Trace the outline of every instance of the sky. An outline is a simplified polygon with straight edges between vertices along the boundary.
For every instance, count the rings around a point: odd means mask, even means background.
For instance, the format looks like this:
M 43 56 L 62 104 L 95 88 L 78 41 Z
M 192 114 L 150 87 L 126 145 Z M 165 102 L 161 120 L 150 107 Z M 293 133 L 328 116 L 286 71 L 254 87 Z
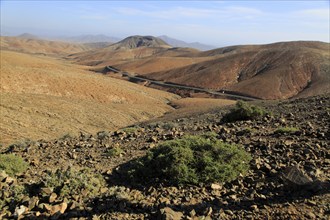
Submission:
M 306 1 L 295 0 L 291 1 L 281 0 L 265 1 L 187 1 L 183 0 L 171 1 L 87 1 L 33 0 L 35 1 L 23 0 L 18 1 L 10 0 L 1 0 L 1 35 L 17 35 L 25 32 L 41 36 L 73 36 L 85 34 L 104 34 L 110 36 L 122 38 L 133 35 L 151 35 L 156 36 L 165 35 L 188 42 L 199 42 L 216 46 L 224 46 L 242 44 L 260 44 L 284 41 L 309 40 L 330 42 L 330 27 L 329 0 L 323 1 L 314 0 Z

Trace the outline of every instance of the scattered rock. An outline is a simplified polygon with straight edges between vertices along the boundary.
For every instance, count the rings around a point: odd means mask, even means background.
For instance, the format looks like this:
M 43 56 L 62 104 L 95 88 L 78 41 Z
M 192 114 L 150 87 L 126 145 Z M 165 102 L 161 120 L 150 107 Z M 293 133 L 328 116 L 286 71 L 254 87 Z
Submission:
M 211 189 L 214 190 L 221 190 L 222 188 L 222 186 L 218 184 L 213 184 L 215 183 L 211 184 Z
M 17 206 L 15 210 L 14 215 L 16 218 L 19 218 L 29 209 L 23 205 L 22 205 L 18 207 Z
M 296 166 L 292 166 L 285 169 L 281 177 L 283 178 L 286 183 L 290 185 L 294 185 L 298 187 L 301 186 L 309 186 L 313 184 L 313 181 L 308 175 L 304 173 L 302 169 L 301 170 L 297 164 Z
M 67 208 L 68 207 L 67 203 L 63 202 L 64 203 L 61 203 L 57 205 L 51 206 L 53 205 L 44 204 L 45 209 L 52 215 L 56 215 L 54 214 L 59 213 L 63 214 Z
M 49 198 L 49 203 L 51 203 L 55 202 L 56 198 L 57 198 L 57 194 L 55 193 L 51 193 L 50 197 Z
M 164 207 L 166 208 L 160 209 L 160 213 L 158 217 L 159 220 L 181 220 L 183 217 L 183 213 L 181 212 L 177 212 L 168 207 Z

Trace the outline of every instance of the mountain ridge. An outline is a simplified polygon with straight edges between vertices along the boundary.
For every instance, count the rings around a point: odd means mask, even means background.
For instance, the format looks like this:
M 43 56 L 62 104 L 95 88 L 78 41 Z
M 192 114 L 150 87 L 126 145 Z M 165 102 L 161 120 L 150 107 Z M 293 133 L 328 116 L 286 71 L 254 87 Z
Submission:
M 169 37 L 170 36 L 164 35 L 159 36 L 157 37 L 163 40 L 169 44 L 174 47 L 185 47 L 194 48 L 203 51 L 214 49 L 216 48 L 215 46 L 204 44 L 197 42 L 188 43 L 182 40 L 177 39 Z

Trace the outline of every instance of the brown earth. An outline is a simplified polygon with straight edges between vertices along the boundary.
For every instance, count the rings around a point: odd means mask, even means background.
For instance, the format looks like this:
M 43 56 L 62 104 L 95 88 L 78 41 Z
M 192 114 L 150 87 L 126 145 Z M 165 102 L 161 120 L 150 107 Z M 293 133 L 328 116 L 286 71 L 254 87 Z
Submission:
M 254 46 L 237 46 L 218 49 L 201 53 L 202 56 L 212 56 L 214 59 L 171 70 L 151 73 L 144 75 L 149 78 L 186 85 L 213 89 L 218 90 L 222 89 L 236 92 L 264 99 L 284 99 L 296 96 L 302 97 L 312 95 L 323 94 L 330 91 L 330 65 L 329 61 L 330 57 L 329 43 L 315 42 L 284 42 L 274 44 Z
M 101 49 L 78 53 L 70 56 L 68 58 L 73 60 L 76 63 L 84 65 L 95 66 L 102 66 L 118 64 L 120 63 L 152 56 L 162 51 L 167 49 L 159 47 L 142 47 L 130 49 L 120 50 L 113 50 L 113 48 L 106 47 Z
M 156 70 L 161 71 L 165 71 L 170 70 L 174 68 L 177 68 L 192 65 L 190 64 L 198 63 L 203 61 L 213 59 L 209 57 L 170 57 L 168 56 L 164 57 L 160 56 L 162 57 L 154 57 L 135 60 L 130 61 L 118 64 L 115 63 L 116 68 L 122 69 L 130 73 L 135 73 L 140 75 L 144 75 L 155 71 Z M 115 64 L 110 61 L 109 63 L 108 61 L 108 65 Z
M 119 80 L 84 70 L 84 67 L 70 64 L 64 61 L 1 50 L 1 122 L 0 134 L 2 145 L 25 138 L 35 139 L 46 138 L 46 139 L 58 137 L 67 133 L 75 133 L 79 131 L 94 132 L 105 129 L 114 129 L 159 116 L 172 109 L 167 103 L 180 97 L 175 95 Z

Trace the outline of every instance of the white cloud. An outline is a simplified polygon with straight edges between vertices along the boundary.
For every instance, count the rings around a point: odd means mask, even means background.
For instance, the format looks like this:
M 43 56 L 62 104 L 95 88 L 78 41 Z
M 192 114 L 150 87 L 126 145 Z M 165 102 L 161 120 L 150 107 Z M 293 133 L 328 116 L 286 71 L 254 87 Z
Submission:
M 259 16 L 265 14 L 259 10 L 254 8 L 242 7 L 230 7 L 210 9 L 200 8 L 178 7 L 174 7 L 169 9 L 163 10 L 152 10 L 154 11 L 148 10 L 149 11 L 132 8 L 126 7 L 115 8 L 115 11 L 123 15 L 132 16 L 144 16 L 163 19 L 169 19 L 174 20 L 172 19 L 189 18 L 212 18 L 210 17 L 217 18 L 223 18 L 252 17 Z
M 176 7 L 171 9 L 165 10 L 157 10 L 149 11 L 151 10 L 146 11 L 133 8 L 123 7 L 121 7 L 121 8 L 114 9 L 119 13 L 123 15 L 136 16 L 145 16 L 157 18 L 172 19 L 178 18 L 181 17 L 197 17 L 195 18 L 202 17 L 208 17 L 217 12 L 215 10 L 203 9 L 190 8 Z
M 330 17 L 330 13 L 329 9 L 325 8 L 320 8 L 322 9 L 311 9 L 298 11 L 293 14 L 307 19 L 318 19 L 325 20 L 329 21 Z

